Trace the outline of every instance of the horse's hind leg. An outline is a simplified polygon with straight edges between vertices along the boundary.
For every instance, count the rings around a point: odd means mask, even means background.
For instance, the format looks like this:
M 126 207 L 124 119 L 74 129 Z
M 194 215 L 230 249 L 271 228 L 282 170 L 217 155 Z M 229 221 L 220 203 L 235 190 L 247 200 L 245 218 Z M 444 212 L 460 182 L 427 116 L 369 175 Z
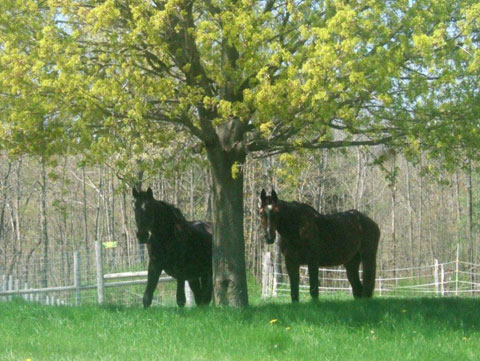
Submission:
M 345 264 L 346 271 L 348 279 L 352 287 L 352 291 L 354 298 L 358 298 L 362 297 L 363 289 L 362 284 L 359 277 L 359 268 L 361 260 L 359 252 L 354 257 L 354 258 Z
M 288 259 L 286 259 L 286 266 L 288 275 L 289 275 L 291 291 L 291 298 L 292 302 L 298 302 L 299 300 L 299 264 L 297 264 Z
M 176 297 L 177 305 L 180 307 L 184 307 L 186 303 L 185 286 L 185 281 L 180 279 L 177 279 L 177 284 Z
M 318 276 L 319 272 L 317 264 L 309 264 L 308 267 L 309 278 L 310 290 L 310 294 L 313 299 L 314 300 L 318 300 L 319 290 L 319 283 Z
M 144 308 L 147 308 L 152 304 L 153 294 L 156 288 L 162 269 L 155 261 L 150 260 L 148 267 L 147 286 L 143 298 L 143 302 Z
M 211 273 L 201 277 L 201 287 L 202 303 L 203 305 L 207 305 L 211 302 L 213 291 L 213 284 L 212 275 Z
M 368 298 L 372 297 L 375 285 L 376 267 L 376 258 L 380 235 L 380 230 L 377 224 L 372 220 L 365 216 L 364 217 L 362 223 L 362 227 L 365 231 L 362 242 L 361 251 L 360 250 L 361 255 L 363 272 L 363 288 L 362 297 L 366 297 Z
M 362 256 L 363 260 L 362 259 L 363 271 L 363 288 L 362 297 L 368 298 L 372 297 L 375 285 L 376 267 L 376 255 L 366 254 L 368 255 Z

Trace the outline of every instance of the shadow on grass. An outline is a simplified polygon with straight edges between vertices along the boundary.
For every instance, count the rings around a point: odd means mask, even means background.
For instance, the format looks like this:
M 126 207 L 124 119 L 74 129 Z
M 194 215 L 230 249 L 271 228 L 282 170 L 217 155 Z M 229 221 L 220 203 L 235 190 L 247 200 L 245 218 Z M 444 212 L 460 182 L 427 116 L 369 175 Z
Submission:
M 5 303 L 6 308 L 27 316 L 32 313 L 37 317 L 55 314 L 70 318 L 93 319 L 97 317 L 99 311 L 109 314 L 116 313 L 125 316 L 151 320 L 163 318 L 169 322 L 182 319 L 187 322 L 208 323 L 215 325 L 230 323 L 249 325 L 266 325 L 272 322 L 285 327 L 302 324 L 320 327 L 345 327 L 349 328 L 380 327 L 387 329 L 406 327 L 417 327 L 432 330 L 460 330 L 474 332 L 480 332 L 480 298 L 375 298 L 368 300 L 321 298 L 318 302 L 306 301 L 294 304 L 276 299 L 266 300 L 242 309 L 209 306 L 185 308 L 156 306 L 145 310 L 139 307 L 115 305 L 73 307 L 48 307 L 30 304 L 20 299 Z
M 209 306 L 185 308 L 171 307 L 153 307 L 143 311 L 151 316 L 172 315 L 186 319 L 198 319 L 201 323 L 208 319 L 212 322 L 227 321 L 248 324 L 267 324 L 274 319 L 279 324 L 287 326 L 297 324 L 302 324 L 320 326 L 342 326 L 355 328 L 362 327 L 375 327 L 380 326 L 385 328 L 408 327 L 416 326 L 435 330 L 435 328 L 458 330 L 480 331 L 480 299 L 470 298 L 376 298 L 364 300 L 324 298 L 316 302 L 306 301 L 294 304 L 274 299 L 270 300 L 262 300 L 260 304 L 255 304 L 243 309 L 236 309 L 228 307 L 217 307 Z M 126 313 L 142 311 L 136 308 L 117 306 L 102 306 L 107 311 Z
M 320 326 L 325 325 L 341 325 L 349 327 L 381 326 L 394 328 L 403 325 L 416 325 L 424 327 L 460 330 L 480 331 L 480 299 L 468 298 L 374 298 L 369 300 L 320 300 L 316 302 L 307 302 L 295 304 L 283 303 L 274 303 L 252 306 L 244 310 L 244 317 L 253 321 L 262 315 L 267 318 L 276 319 L 286 325 L 302 323 Z

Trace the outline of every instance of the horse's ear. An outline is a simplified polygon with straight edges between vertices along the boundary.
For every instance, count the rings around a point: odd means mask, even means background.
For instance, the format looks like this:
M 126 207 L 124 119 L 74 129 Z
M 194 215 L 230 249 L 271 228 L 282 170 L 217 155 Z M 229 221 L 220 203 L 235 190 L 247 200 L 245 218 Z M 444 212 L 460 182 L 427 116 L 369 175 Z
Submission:
M 139 194 L 135 187 L 133 187 L 132 190 L 132 194 L 134 198 L 137 198 Z
M 260 196 L 260 200 L 261 202 L 260 207 L 266 203 L 266 197 L 267 197 L 265 189 L 262 189 Z
M 278 199 L 277 195 L 274 189 L 272 187 L 271 195 L 272 201 L 275 205 L 277 203 Z
M 149 187 L 146 193 L 147 197 L 147 199 L 153 199 L 153 192 L 151 188 Z

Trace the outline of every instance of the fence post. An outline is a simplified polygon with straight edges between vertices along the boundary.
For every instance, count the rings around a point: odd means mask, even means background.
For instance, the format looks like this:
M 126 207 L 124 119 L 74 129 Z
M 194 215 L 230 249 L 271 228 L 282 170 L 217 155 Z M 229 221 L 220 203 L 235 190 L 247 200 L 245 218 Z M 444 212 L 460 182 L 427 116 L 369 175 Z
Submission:
M 444 288 L 444 279 L 445 275 L 444 270 L 444 266 L 442 263 L 440 266 L 440 282 L 441 292 L 441 296 L 443 296 L 445 295 Z
M 275 297 L 277 296 L 277 290 L 278 276 L 278 270 L 275 264 L 273 267 L 272 277 L 273 275 L 272 284 L 272 296 Z
M 73 273 L 74 277 L 75 297 L 75 306 L 79 306 L 81 302 L 81 292 L 80 288 L 81 284 L 80 261 L 80 255 L 78 251 L 73 252 L 73 266 L 74 268 Z
M 99 304 L 103 304 L 105 296 L 104 291 L 103 267 L 102 249 L 102 245 L 101 242 L 97 241 L 95 242 L 96 260 L 96 265 L 97 287 L 97 299 Z
M 455 273 L 455 296 L 458 296 L 458 287 L 459 279 L 458 281 L 459 269 L 459 244 L 457 243 L 456 255 L 455 268 L 456 266 Z
M 439 263 L 437 259 L 434 259 L 434 272 L 433 277 L 434 275 L 435 291 L 438 296 L 439 290 L 439 278 L 438 280 Z
M 9 275 L 8 280 L 7 291 L 12 291 L 14 288 L 14 282 L 13 275 Z M 7 296 L 7 300 L 10 301 L 11 301 L 13 297 L 10 295 L 11 296 Z
M 6 283 L 6 275 L 2 275 L 0 281 L 0 291 L 6 291 L 7 286 Z M 5 301 L 7 299 L 4 297 L 0 297 L 0 301 L 1 300 Z
M 185 282 L 185 290 L 186 302 L 186 306 L 189 307 L 193 306 L 194 303 L 193 298 L 193 294 L 188 282 L 189 281 Z
M 24 295 L 22 296 L 25 301 L 29 301 L 29 294 L 25 293 L 26 294 L 22 294 Z M 24 285 L 24 289 L 27 290 L 29 289 L 29 285 L 28 282 L 25 282 Z
M 263 254 L 262 271 L 262 298 L 266 298 L 266 297 L 270 296 L 269 283 L 270 283 L 271 275 L 270 276 L 271 270 L 271 252 L 266 252 Z
M 21 288 L 21 283 L 19 279 L 15 279 L 15 285 L 14 287 L 15 291 L 19 291 Z M 16 296 L 19 297 L 20 297 L 18 293 Z

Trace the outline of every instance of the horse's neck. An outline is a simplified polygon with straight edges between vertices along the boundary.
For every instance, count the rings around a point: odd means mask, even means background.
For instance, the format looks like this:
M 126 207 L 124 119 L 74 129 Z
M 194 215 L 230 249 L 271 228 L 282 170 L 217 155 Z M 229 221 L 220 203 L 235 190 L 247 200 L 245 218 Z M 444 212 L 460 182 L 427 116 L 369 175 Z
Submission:
M 279 207 L 279 218 L 277 224 L 277 231 L 283 236 L 298 236 L 299 229 L 302 222 L 304 222 L 305 217 L 317 217 L 321 216 L 315 209 L 310 206 L 306 204 L 297 202 L 293 202 L 279 201 L 278 205 Z
M 285 236 L 291 235 L 295 231 L 294 229 L 298 223 L 299 217 L 298 213 L 294 208 L 294 203 L 278 200 L 278 209 L 279 209 L 277 225 L 277 230 L 280 235 Z
M 168 208 L 166 204 L 164 204 L 160 201 L 155 201 L 157 209 L 155 209 L 153 223 L 153 229 L 151 229 L 152 236 L 155 241 L 163 243 L 171 241 L 174 235 L 174 217 L 167 213 L 172 212 Z
M 156 242 L 161 243 L 163 248 L 170 248 L 178 243 L 183 241 L 191 231 L 191 226 L 189 222 L 185 220 L 179 210 L 167 204 L 161 205 L 167 209 L 162 215 L 161 212 L 155 212 L 155 216 L 153 224 L 155 228 L 152 232 L 153 237 Z M 162 226 L 157 226 L 162 223 Z M 175 231 L 177 227 L 178 232 Z

